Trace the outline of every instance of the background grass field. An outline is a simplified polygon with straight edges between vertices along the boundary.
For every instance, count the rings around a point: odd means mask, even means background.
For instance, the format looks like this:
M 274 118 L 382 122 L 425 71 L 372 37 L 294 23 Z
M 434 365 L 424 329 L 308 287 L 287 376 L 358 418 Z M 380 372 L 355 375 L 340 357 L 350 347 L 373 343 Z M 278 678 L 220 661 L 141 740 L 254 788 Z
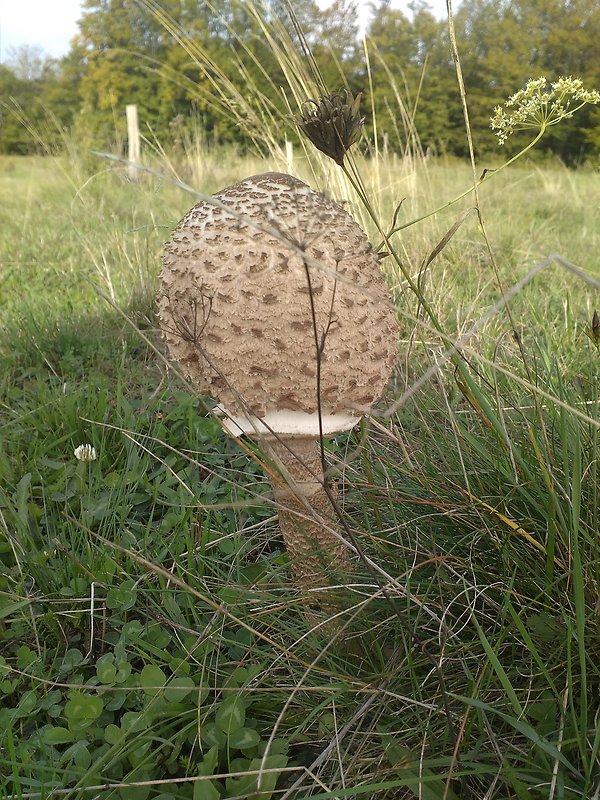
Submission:
M 591 327 L 600 278 L 597 174 L 552 164 L 515 166 L 486 179 L 480 188 L 481 217 L 506 290 L 554 252 L 592 277 L 590 283 L 561 263 L 550 263 L 509 299 L 514 328 L 503 307 L 480 323 L 502 297 L 471 196 L 445 207 L 472 184 L 471 169 L 457 162 L 384 159 L 357 162 L 381 219 L 390 219 L 399 201 L 401 225 L 442 209 L 395 235 L 401 258 L 442 323 L 443 335 L 434 329 L 393 265 L 383 261 L 398 304 L 399 367 L 371 427 L 328 442 L 332 474 L 340 487 L 344 514 L 377 570 L 357 563 L 355 576 L 338 576 L 349 588 L 349 639 L 344 646 L 309 629 L 290 578 L 263 472 L 222 431 L 164 360 L 153 311 L 161 249 L 173 226 L 196 200 L 171 182 L 177 176 L 207 194 L 256 172 L 285 168 L 285 160 L 266 162 L 226 151 L 164 157 L 137 183 L 128 183 L 121 166 L 105 159 L 3 158 L 0 162 L 0 689 L 0 797 L 251 798 L 592 798 L 600 792 L 599 666 L 600 544 L 598 518 L 598 345 Z M 376 243 L 378 237 L 355 198 L 328 166 L 296 156 L 296 174 L 348 205 Z M 460 345 L 469 380 L 440 355 L 473 329 Z M 86 441 L 96 446 L 98 460 L 77 463 L 72 450 Z M 441 252 L 425 267 L 433 250 L 464 212 L 464 220 Z

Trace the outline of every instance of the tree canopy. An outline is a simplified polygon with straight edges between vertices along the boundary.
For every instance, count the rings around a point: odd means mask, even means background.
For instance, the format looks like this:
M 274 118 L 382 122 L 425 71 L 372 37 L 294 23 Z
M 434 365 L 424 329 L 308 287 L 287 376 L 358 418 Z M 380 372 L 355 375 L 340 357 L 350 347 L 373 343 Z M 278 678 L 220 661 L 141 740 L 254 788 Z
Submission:
M 412 0 L 407 13 L 392 7 L 391 0 L 372 0 L 365 47 L 359 39 L 356 8 L 353 0 L 336 0 L 324 11 L 315 0 L 294 1 L 292 16 L 286 0 L 84 0 L 78 32 L 67 55 L 59 60 L 45 58 L 36 48 L 22 48 L 0 67 L 0 152 L 27 153 L 61 144 L 61 131 L 72 131 L 77 140 L 97 148 L 121 148 L 125 137 L 124 105 L 136 102 L 146 134 L 167 145 L 191 124 L 201 127 L 208 141 L 260 146 L 260 135 L 252 136 L 252 115 L 257 131 L 262 119 L 287 120 L 310 89 L 287 57 L 293 48 L 301 65 L 313 75 L 313 91 L 345 87 L 355 93 L 362 91 L 370 141 L 403 152 L 419 147 L 434 153 L 465 155 L 466 139 L 454 64 L 451 57 L 446 20 L 437 20 L 425 0 Z M 455 11 L 455 26 L 476 149 L 481 153 L 496 147 L 489 120 L 494 108 L 530 79 L 544 74 L 550 81 L 563 74 L 581 77 L 589 88 L 600 87 L 600 5 L 594 0 L 468 0 Z M 600 111 L 591 107 L 547 138 L 544 145 L 569 163 L 600 154 Z M 45 132 L 43 136 L 31 136 L 32 129 Z

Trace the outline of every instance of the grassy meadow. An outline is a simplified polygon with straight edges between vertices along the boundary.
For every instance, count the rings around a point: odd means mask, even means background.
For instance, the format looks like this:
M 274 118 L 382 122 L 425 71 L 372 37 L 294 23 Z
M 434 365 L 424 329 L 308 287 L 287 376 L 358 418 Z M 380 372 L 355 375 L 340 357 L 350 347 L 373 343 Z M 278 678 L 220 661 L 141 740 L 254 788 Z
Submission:
M 345 589 L 344 637 L 310 628 L 291 580 L 268 484 L 259 466 L 228 437 L 165 358 L 153 310 L 162 243 L 196 198 L 173 182 L 179 179 L 206 195 L 256 172 L 286 169 L 285 152 L 265 161 L 231 152 L 200 150 L 156 159 L 138 182 L 128 182 L 121 164 L 102 159 L 0 157 L 0 798 L 107 798 L 167 800 L 350 798 L 393 800 L 599 798 L 600 788 L 599 344 L 591 320 L 599 305 L 600 243 L 598 173 L 521 162 L 482 181 L 477 215 L 473 193 L 449 205 L 474 183 L 470 167 L 459 162 L 385 157 L 356 160 L 370 198 L 386 229 L 400 200 L 394 244 L 406 273 L 389 257 L 382 261 L 398 306 L 399 356 L 395 376 L 370 425 L 327 442 L 328 461 L 341 496 L 341 513 L 370 561 L 356 560 L 355 574 L 336 576 Z M 377 230 L 335 167 L 296 150 L 295 174 L 344 203 L 378 243 Z M 98 460 L 77 461 L 73 449 L 89 442 Z M 436 311 L 439 328 L 423 313 L 422 298 Z M 422 299 L 411 292 L 406 275 L 418 284 Z M 458 342 L 460 369 L 448 353 Z

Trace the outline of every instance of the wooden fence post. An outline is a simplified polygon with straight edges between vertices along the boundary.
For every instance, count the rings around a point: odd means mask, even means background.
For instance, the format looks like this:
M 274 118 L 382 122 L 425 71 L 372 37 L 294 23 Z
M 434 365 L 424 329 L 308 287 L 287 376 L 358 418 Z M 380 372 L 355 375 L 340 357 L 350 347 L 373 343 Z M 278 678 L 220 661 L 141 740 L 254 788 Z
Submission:
M 128 160 L 135 164 L 140 163 L 140 139 L 138 121 L 137 104 L 127 104 L 126 109 L 128 140 Z M 140 172 L 132 163 L 128 167 L 127 173 L 130 181 L 135 181 L 139 180 Z
M 293 143 L 286 138 L 285 141 L 286 170 L 288 174 L 293 174 L 294 152 Z

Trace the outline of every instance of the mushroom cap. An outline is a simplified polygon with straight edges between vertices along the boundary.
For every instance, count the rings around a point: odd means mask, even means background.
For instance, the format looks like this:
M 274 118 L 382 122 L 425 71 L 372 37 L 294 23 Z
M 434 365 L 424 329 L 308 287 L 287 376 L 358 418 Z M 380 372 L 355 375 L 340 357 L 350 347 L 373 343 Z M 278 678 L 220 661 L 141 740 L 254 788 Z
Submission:
M 305 415 L 313 418 L 320 409 L 323 417 L 341 417 L 332 430 L 350 428 L 381 396 L 396 358 L 397 327 L 394 307 L 376 255 L 363 231 L 341 206 L 287 174 L 267 173 L 251 177 L 214 195 L 214 202 L 204 201 L 194 206 L 176 227 L 165 249 L 159 298 L 159 317 L 171 357 L 180 363 L 186 376 L 204 393 L 216 399 L 246 432 L 255 427 L 254 419 L 289 419 L 291 411 L 295 428 Z

